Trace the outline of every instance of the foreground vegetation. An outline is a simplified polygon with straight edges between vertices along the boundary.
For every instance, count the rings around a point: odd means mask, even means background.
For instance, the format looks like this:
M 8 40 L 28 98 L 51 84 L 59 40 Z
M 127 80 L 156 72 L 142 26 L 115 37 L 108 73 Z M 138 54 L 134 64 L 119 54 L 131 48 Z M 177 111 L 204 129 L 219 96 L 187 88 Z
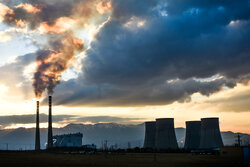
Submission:
M 152 154 L 154 153 L 134 153 L 114 154 L 110 154 L 98 153 L 93 155 L 69 154 L 63 154 L 49 153 L 41 152 L 43 153 L 31 152 L 0 152 L 0 166 L 22 166 L 29 167 L 27 166 L 43 167 L 47 166 L 56 167 L 76 167 L 80 166 L 85 167 L 145 167 L 169 167 L 176 166 L 174 167 L 196 166 L 232 166 L 242 166 L 242 157 L 239 155 L 194 155 L 185 153 Z

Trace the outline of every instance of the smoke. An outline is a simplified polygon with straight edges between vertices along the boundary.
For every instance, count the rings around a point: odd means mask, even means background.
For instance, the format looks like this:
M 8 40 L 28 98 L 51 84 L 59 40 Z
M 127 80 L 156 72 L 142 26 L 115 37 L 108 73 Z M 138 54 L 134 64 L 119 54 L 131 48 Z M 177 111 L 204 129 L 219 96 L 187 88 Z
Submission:
M 86 27 L 100 16 L 110 11 L 112 7 L 110 0 L 71 0 L 67 1 L 55 0 L 51 1 L 47 0 L 44 1 L 40 0 L 35 1 L 25 0 L 13 3 L 0 3 L 1 21 L 2 21 L 9 26 L 13 26 L 19 28 L 26 28 L 29 32 L 41 35 L 45 37 L 45 40 L 35 39 L 34 42 L 35 44 L 39 43 L 39 49 L 37 52 L 37 65 L 35 73 L 34 71 L 33 85 L 35 96 L 39 99 L 45 90 L 47 90 L 49 94 L 53 94 L 53 91 L 57 84 L 59 84 L 62 73 L 69 68 L 76 54 L 84 51 L 84 45 L 82 40 L 76 37 L 76 31 Z
M 52 94 L 55 87 L 58 83 L 59 83 L 62 72 L 63 72 L 69 67 L 71 63 L 74 58 L 75 52 L 83 51 L 84 46 L 83 45 L 82 41 L 76 38 L 70 32 L 66 32 L 58 36 L 55 36 L 56 39 L 51 39 L 51 41 L 49 41 L 49 45 L 51 48 L 51 50 L 41 50 L 37 52 L 37 67 L 36 71 L 34 75 L 34 79 L 33 86 L 35 91 L 36 97 L 40 98 L 42 94 L 45 90 L 47 88 L 49 94 Z

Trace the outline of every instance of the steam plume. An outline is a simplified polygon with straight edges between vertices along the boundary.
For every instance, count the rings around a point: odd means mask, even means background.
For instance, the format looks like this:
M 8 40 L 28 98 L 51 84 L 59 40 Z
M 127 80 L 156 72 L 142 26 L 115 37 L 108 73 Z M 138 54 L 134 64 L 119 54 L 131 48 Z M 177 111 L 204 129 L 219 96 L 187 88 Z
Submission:
M 82 41 L 76 38 L 69 32 L 68 32 L 56 37 L 59 38 L 54 41 L 50 41 L 50 46 L 53 48 L 50 50 L 41 50 L 38 52 L 37 61 L 37 67 L 36 71 L 34 75 L 34 80 L 33 85 L 36 97 L 40 98 L 42 94 L 45 90 L 47 88 L 49 94 L 52 94 L 55 87 L 58 83 L 59 83 L 62 72 L 63 72 L 69 67 L 71 62 L 74 58 L 75 52 L 80 51 L 82 51 L 84 47 Z
M 82 52 L 84 48 L 83 42 L 75 36 L 76 29 L 82 29 L 94 20 L 105 13 L 110 11 L 112 7 L 110 0 L 70 0 L 66 1 L 56 0 L 51 1 L 49 0 L 39 0 L 35 1 L 20 1 L 10 5 L 4 2 L 0 3 L 0 12 L 2 13 L 0 19 L 9 26 L 13 26 L 19 28 L 27 28 L 32 33 L 37 33 L 46 37 L 47 43 L 42 45 L 37 53 L 37 67 L 34 76 L 33 86 L 36 98 L 40 98 L 47 88 L 48 94 L 52 95 L 54 89 L 59 82 L 62 74 L 70 65 L 74 59 L 74 55 L 78 52 Z

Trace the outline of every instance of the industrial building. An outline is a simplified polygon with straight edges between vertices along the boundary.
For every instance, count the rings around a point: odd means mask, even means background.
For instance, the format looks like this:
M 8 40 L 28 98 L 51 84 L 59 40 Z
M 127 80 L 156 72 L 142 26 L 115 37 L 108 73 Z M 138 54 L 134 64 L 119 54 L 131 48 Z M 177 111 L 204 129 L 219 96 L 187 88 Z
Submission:
M 69 134 L 57 135 L 53 136 L 53 147 L 81 147 L 82 145 L 82 140 L 83 134 L 81 133 L 77 133 L 73 134 Z
M 81 146 L 85 149 L 96 150 L 97 148 L 98 147 L 94 144 L 88 144 Z
M 219 118 L 202 118 L 201 121 L 201 134 L 200 145 L 200 149 L 211 149 L 223 147 L 223 144 L 220 131 L 219 124 Z
M 168 148 L 177 149 L 178 147 L 174 126 L 174 119 L 172 118 L 159 118 L 161 119 L 156 119 L 156 130 L 155 145 L 156 149 L 160 150 L 163 149 L 170 149 Z
M 187 121 L 186 126 L 185 149 L 216 149 L 224 146 L 223 144 L 220 132 L 219 123 L 219 118 L 202 118 L 201 121 Z M 177 149 L 178 147 L 174 126 L 174 118 L 160 118 L 150 122 L 145 122 L 145 131 L 144 148 L 150 148 L 159 150 L 170 149 Z M 48 137 L 47 148 L 49 149 L 55 147 L 82 147 L 82 139 L 83 135 L 80 133 L 59 135 L 53 136 L 52 129 L 52 96 L 48 96 L 48 104 L 49 108 L 48 121 Z M 37 101 L 36 120 L 35 148 L 38 152 L 40 149 L 40 139 L 39 116 L 39 101 Z
M 185 143 L 184 148 L 190 150 L 195 149 L 199 149 L 200 145 L 201 131 L 201 121 L 186 121 L 186 128 Z
M 153 148 L 154 150 L 155 146 L 155 142 L 156 128 L 156 122 L 154 121 L 150 121 L 152 122 L 145 122 L 145 135 L 144 144 L 144 148 Z

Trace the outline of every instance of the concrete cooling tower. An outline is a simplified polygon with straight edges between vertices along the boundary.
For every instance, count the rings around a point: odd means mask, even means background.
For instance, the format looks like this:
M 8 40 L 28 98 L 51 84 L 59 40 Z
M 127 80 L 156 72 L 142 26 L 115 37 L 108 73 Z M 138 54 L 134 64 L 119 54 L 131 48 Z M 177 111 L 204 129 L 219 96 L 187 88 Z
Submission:
M 155 146 L 155 142 L 156 128 L 156 122 L 154 121 L 150 122 L 145 122 L 145 135 L 144 144 L 144 148 L 153 148 L 154 150 Z
M 210 149 L 214 148 L 223 147 L 223 144 L 219 127 L 219 118 L 202 118 L 201 121 L 201 133 L 200 148 L 203 149 Z
M 175 133 L 174 124 L 174 119 L 172 118 L 163 118 L 159 119 L 156 119 L 156 132 L 155 145 L 156 149 L 166 149 L 170 148 L 177 149 L 178 147 L 178 146 Z
M 201 132 L 201 121 L 186 121 L 186 130 L 185 143 L 184 148 L 187 149 L 191 150 L 192 149 L 199 149 L 200 144 Z

